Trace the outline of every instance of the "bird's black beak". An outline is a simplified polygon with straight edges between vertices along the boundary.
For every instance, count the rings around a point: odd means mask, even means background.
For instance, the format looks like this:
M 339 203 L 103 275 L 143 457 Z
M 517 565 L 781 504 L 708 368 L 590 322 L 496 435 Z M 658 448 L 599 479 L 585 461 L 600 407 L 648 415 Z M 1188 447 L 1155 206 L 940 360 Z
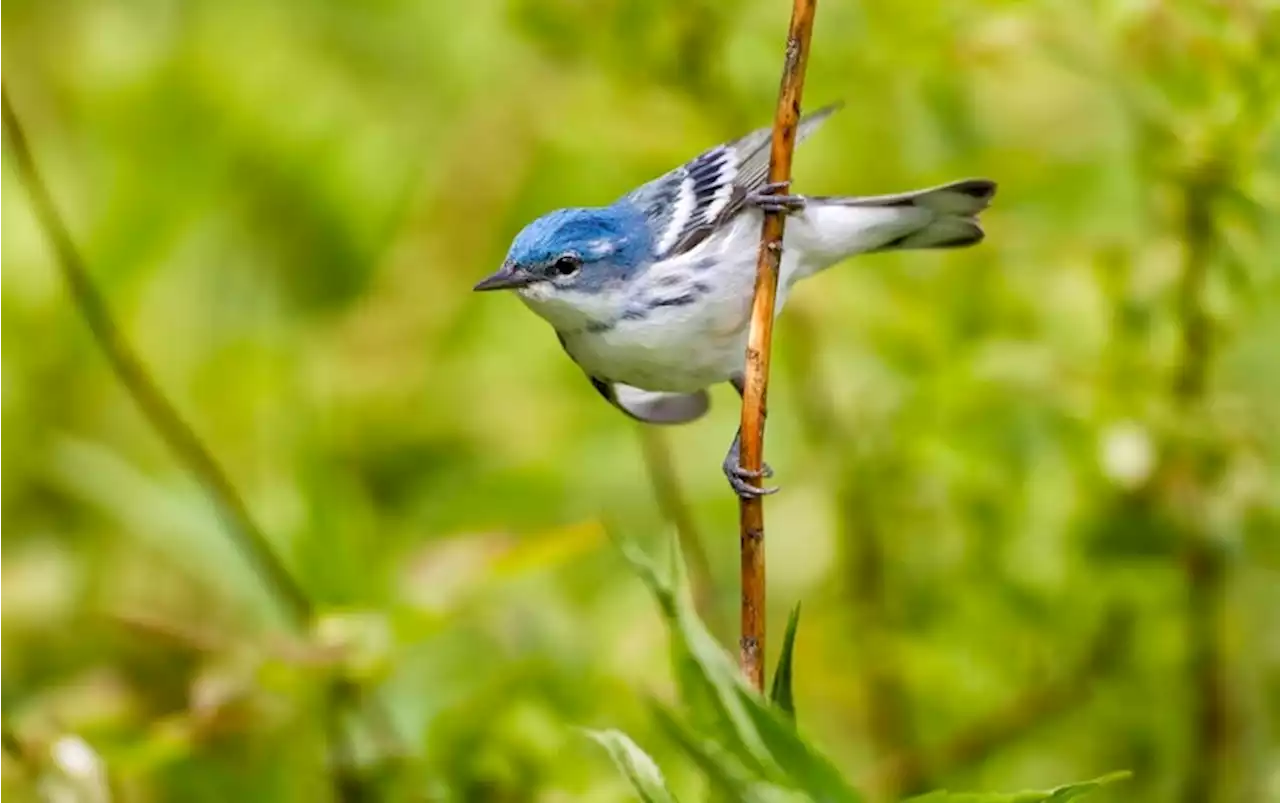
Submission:
M 537 281 L 537 277 L 525 271 L 517 269 L 513 264 L 504 264 L 498 271 L 482 280 L 474 286 L 473 291 L 486 291 L 518 288 Z

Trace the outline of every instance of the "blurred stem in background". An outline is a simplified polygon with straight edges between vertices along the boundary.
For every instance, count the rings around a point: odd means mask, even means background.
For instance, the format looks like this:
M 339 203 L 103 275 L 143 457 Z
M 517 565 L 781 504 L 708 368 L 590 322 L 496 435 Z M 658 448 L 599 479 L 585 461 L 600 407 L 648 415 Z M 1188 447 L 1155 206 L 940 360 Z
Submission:
M 89 272 L 36 169 L 24 131 L 11 104 L 7 86 L 3 90 L 3 118 L 19 174 L 30 195 L 36 217 L 52 245 L 56 262 L 66 283 L 73 302 L 123 387 L 131 395 L 146 419 L 182 464 L 201 482 L 225 524 L 228 533 L 267 589 L 278 599 L 291 622 L 304 627 L 314 614 L 314 604 L 275 553 L 270 541 L 249 513 L 248 508 L 211 452 L 156 385 L 113 320 L 105 300 L 90 277 Z
M 898 795 L 919 795 L 931 781 L 979 765 L 1001 750 L 1045 727 L 1054 719 L 1074 711 L 1092 695 L 1098 682 L 1120 666 L 1131 647 L 1134 616 L 1127 608 L 1116 606 L 1109 611 L 1098 628 L 1089 648 L 1077 664 L 1044 683 L 1022 691 L 1008 705 L 965 727 L 939 745 L 916 752 L 892 756 L 880 766 L 871 779 L 876 789 L 895 790 Z
M 1203 453 L 1197 433 L 1183 433 L 1183 446 L 1173 465 L 1172 505 L 1185 511 L 1187 525 L 1181 557 L 1186 585 L 1186 681 L 1192 701 L 1190 707 L 1192 744 L 1182 796 L 1183 803 L 1204 803 L 1223 798 L 1224 784 L 1236 760 L 1230 719 L 1232 710 L 1225 635 L 1231 570 L 1222 544 L 1210 529 L 1206 502 L 1213 479 L 1209 472 L 1217 456 Z M 1214 222 L 1213 207 L 1226 182 L 1228 172 L 1215 155 L 1190 170 L 1181 187 L 1183 262 L 1177 293 L 1177 316 L 1181 333 L 1181 353 L 1173 388 L 1176 414 L 1194 427 L 1213 426 L 1204 409 L 1215 344 L 1204 296 L 1214 252 L 1218 249 L 1220 236 Z
M 694 605 L 701 619 L 718 638 L 724 639 L 728 634 L 719 608 L 714 576 L 706 548 L 689 503 L 677 477 L 668 444 L 663 433 L 655 426 L 638 426 L 638 430 L 646 468 L 658 507 L 662 515 L 677 532 L 681 549 L 689 564 Z
M 154 382 L 112 318 L 106 301 L 96 286 L 35 165 L 26 133 L 12 105 L 6 85 L 0 92 L 4 124 L 19 175 L 30 196 L 36 217 L 53 247 L 55 261 L 64 278 L 76 309 L 82 316 L 116 376 L 152 426 L 183 466 L 200 481 L 222 518 L 226 531 L 263 583 L 280 602 L 292 624 L 304 629 L 312 624 L 316 606 L 275 553 L 269 541 L 217 460 Z M 357 775 L 353 742 L 343 720 L 346 709 L 357 706 L 358 694 L 349 681 L 339 678 L 326 680 L 328 703 L 324 712 L 330 743 L 330 768 L 336 800 L 355 801 L 367 799 L 362 778 Z M 374 721 L 379 732 L 390 726 L 389 719 L 379 714 Z M 383 745 L 394 740 L 384 734 Z
M 936 785 L 936 780 L 979 764 L 1053 719 L 1077 709 L 1095 690 L 1096 682 L 1118 668 L 1132 641 L 1133 614 L 1117 604 L 1108 611 L 1083 657 L 1055 677 L 1016 693 L 1009 704 L 970 724 L 936 746 L 923 745 L 914 727 L 914 705 L 898 662 L 895 626 L 889 614 L 889 601 L 898 595 L 888 584 L 884 534 L 879 524 L 873 473 L 867 470 L 866 446 L 837 419 L 820 368 L 812 358 L 822 350 L 810 313 L 797 306 L 788 313 L 788 360 L 801 426 L 815 451 L 833 456 L 827 475 L 836 477 L 843 583 L 855 624 L 853 637 L 861 645 L 862 699 L 867 707 L 862 721 L 878 767 L 865 782 L 880 800 L 920 794 Z M 883 467 L 884 454 L 875 463 Z
M 851 640 L 859 644 L 865 730 L 876 757 L 914 755 L 919 751 L 911 698 L 903 683 L 888 608 L 892 592 L 888 585 L 885 549 L 870 472 L 864 470 L 864 444 L 838 418 L 832 407 L 830 392 L 814 359 L 822 347 L 810 313 L 796 306 L 788 315 L 788 364 L 792 385 L 797 388 L 797 413 L 804 433 L 814 451 L 830 455 L 826 475 L 836 478 L 835 499 L 841 555 L 839 562 L 842 587 L 852 610 Z M 894 800 L 905 784 L 913 789 L 930 785 L 926 766 L 920 761 L 910 761 L 911 773 L 890 773 L 880 777 L 886 783 L 878 789 L 882 797 Z

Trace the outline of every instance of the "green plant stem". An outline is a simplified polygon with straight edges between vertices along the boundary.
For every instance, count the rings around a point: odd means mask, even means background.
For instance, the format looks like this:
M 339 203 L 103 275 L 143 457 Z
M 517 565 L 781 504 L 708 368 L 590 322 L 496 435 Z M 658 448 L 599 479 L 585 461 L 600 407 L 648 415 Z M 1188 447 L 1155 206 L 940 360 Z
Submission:
M 1204 509 L 1206 477 L 1202 459 L 1183 453 L 1185 465 L 1175 466 L 1174 473 L 1190 480 L 1179 507 L 1190 508 L 1191 522 L 1180 557 L 1186 585 L 1185 616 L 1187 652 L 1185 674 L 1192 706 L 1192 746 L 1181 796 L 1184 803 L 1207 803 L 1218 798 L 1231 759 L 1230 690 L 1227 681 L 1227 651 L 1222 634 L 1230 579 L 1228 562 L 1208 530 Z M 1203 414 L 1213 351 L 1212 325 L 1204 305 L 1205 286 L 1216 238 L 1211 206 L 1221 179 L 1211 161 L 1188 177 L 1183 188 L 1183 265 L 1177 299 L 1182 352 L 1171 390 L 1180 415 L 1189 418 Z
M 8 133 L 16 169 L 31 199 L 36 218 L 52 244 L 56 262 L 67 285 L 73 302 L 113 371 L 146 418 L 182 465 L 201 482 L 223 521 L 228 534 L 264 585 L 277 597 L 293 624 L 305 629 L 314 617 L 315 605 L 282 562 L 219 463 L 154 382 L 112 318 L 107 303 L 95 284 L 35 165 L 26 133 L 13 107 L 6 86 L 0 89 L 4 130 Z M 331 737 L 335 792 L 339 801 L 362 799 L 347 772 L 351 765 L 349 737 L 338 728 Z M 335 722 L 348 702 L 332 683 L 327 716 Z
M 649 426 L 638 426 L 645 465 L 657 505 L 664 518 L 676 529 L 682 551 L 688 561 L 695 608 L 701 619 L 719 636 L 725 635 L 718 609 L 715 582 L 705 544 L 687 499 L 681 488 L 666 439 L 658 428 Z
M 22 761 L 24 758 L 24 750 L 21 742 L 18 738 L 8 722 L 6 721 L 0 724 L 0 743 L 5 753 L 9 753 L 15 760 Z
M 53 246 L 55 259 L 75 304 L 115 374 L 153 428 L 178 459 L 201 482 L 220 515 L 231 538 L 267 588 L 277 597 L 289 616 L 298 625 L 310 621 L 314 605 L 278 558 L 264 532 L 258 527 L 225 472 L 208 449 L 155 384 L 113 320 L 103 296 L 94 283 L 34 163 L 24 128 L 15 114 L 6 86 L 2 92 L 4 127 L 9 136 L 16 169 L 30 197 L 37 220 Z

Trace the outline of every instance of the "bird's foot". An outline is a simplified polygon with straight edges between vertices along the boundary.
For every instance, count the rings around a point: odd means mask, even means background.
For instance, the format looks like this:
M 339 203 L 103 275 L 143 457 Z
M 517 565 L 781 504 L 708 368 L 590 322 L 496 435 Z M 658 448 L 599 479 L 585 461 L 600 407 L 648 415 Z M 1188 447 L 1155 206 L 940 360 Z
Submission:
M 772 477 L 772 471 L 766 464 L 761 472 L 749 471 L 738 466 L 727 468 L 725 473 L 731 487 L 738 496 L 743 499 L 758 498 L 776 493 L 780 487 L 774 486 L 756 487 L 750 480 Z
M 788 213 L 800 211 L 805 207 L 806 201 L 805 196 L 782 194 L 790 185 L 790 181 L 768 183 L 748 193 L 745 199 L 746 203 L 767 212 Z
M 734 443 L 726 457 L 722 467 L 725 475 L 731 487 L 738 496 L 743 499 L 757 498 L 775 493 L 780 489 L 775 486 L 757 487 L 752 481 L 770 478 L 775 474 L 768 464 L 764 464 L 761 471 L 752 471 L 739 466 L 739 442 L 736 438 Z

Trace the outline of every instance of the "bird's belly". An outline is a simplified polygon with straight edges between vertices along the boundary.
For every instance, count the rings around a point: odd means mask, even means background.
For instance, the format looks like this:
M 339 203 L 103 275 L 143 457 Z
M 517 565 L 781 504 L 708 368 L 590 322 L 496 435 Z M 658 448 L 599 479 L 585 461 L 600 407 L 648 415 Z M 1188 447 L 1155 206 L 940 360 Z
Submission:
M 605 331 L 583 332 L 565 337 L 565 347 L 578 364 L 593 376 L 651 391 L 692 392 L 726 380 L 742 369 L 749 321 L 750 297 L 727 304 L 699 305 L 640 320 L 621 320 Z
M 690 281 L 706 286 L 706 291 L 689 305 L 651 307 L 632 317 L 623 314 L 606 327 L 586 328 L 562 335 L 567 352 L 592 376 L 650 391 L 692 392 L 729 379 L 743 370 L 754 289 L 756 248 L 760 223 L 757 216 L 744 215 L 732 234 L 718 243 L 719 253 L 691 252 L 688 262 L 700 264 Z M 782 310 L 791 282 L 799 275 L 796 252 L 784 252 L 774 316 Z

